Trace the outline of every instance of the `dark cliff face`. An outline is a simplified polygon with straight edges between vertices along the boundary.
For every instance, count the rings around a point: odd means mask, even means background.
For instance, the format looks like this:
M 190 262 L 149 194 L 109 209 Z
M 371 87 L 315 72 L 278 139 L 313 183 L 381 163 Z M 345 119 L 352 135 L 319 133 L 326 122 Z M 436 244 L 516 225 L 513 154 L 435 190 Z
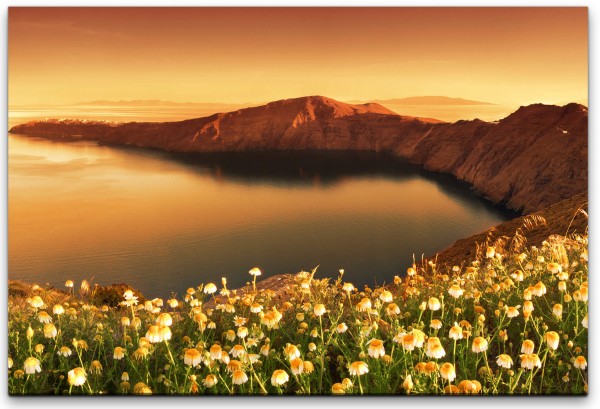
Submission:
M 587 108 L 573 103 L 562 107 L 537 104 L 521 108 L 496 124 L 478 120 L 449 123 L 428 119 L 401 116 L 378 104 L 350 105 L 324 97 L 314 96 L 272 102 L 267 105 L 178 122 L 112 124 L 89 121 L 39 121 L 13 127 L 10 132 L 60 139 L 91 140 L 113 144 L 124 144 L 184 152 L 210 152 L 276 150 L 359 150 L 385 152 L 406 158 L 433 171 L 449 173 L 474 185 L 477 191 L 497 203 L 504 203 L 507 207 L 529 213 L 587 190 Z
M 496 124 L 479 121 L 462 122 L 437 127 L 417 145 L 411 158 L 428 169 L 450 173 L 474 185 L 477 190 L 495 202 L 503 202 L 508 207 L 529 213 L 577 194 L 587 192 L 588 168 L 587 108 L 576 104 L 570 104 L 563 107 L 542 105 L 534 105 L 522 108 Z
M 535 245 L 539 246 L 552 235 L 563 235 L 575 233 L 580 234 L 587 234 L 588 222 L 587 214 L 588 206 L 588 199 L 587 194 L 578 194 L 535 212 L 534 215 L 542 217 L 545 223 L 530 223 L 528 228 L 524 228 L 525 222 L 529 215 L 519 217 L 495 226 L 491 229 L 472 236 L 460 239 L 447 248 L 435 254 L 431 254 L 429 259 L 435 259 L 438 265 L 447 265 L 448 267 L 475 260 L 478 244 L 485 252 L 485 245 L 503 237 L 513 238 L 518 230 L 527 240 L 527 246 Z

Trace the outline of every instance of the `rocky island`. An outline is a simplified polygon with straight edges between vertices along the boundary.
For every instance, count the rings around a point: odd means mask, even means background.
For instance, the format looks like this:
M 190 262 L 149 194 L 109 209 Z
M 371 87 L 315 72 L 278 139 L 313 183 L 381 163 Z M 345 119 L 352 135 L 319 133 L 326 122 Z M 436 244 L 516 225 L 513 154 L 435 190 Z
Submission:
M 383 152 L 404 158 L 431 171 L 449 173 L 473 185 L 476 191 L 493 202 L 528 214 L 587 190 L 588 161 L 587 156 L 587 107 L 574 103 L 563 106 L 536 104 L 521 108 L 507 117 L 496 122 L 476 120 L 447 123 L 433 119 L 399 115 L 376 103 L 350 105 L 319 95 L 271 102 L 265 105 L 183 121 L 158 123 L 148 122 L 113 123 L 95 121 L 50 119 L 14 126 L 9 132 L 55 139 L 96 141 L 105 144 L 131 145 L 180 152 L 227 152 L 297 150 L 351 150 Z

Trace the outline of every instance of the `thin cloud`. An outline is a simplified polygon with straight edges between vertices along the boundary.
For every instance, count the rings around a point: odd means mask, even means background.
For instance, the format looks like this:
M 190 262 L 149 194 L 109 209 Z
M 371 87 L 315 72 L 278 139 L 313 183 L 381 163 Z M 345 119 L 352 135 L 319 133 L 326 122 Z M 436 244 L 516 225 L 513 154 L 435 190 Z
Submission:
M 26 28 L 39 28 L 51 30 L 68 31 L 75 33 L 100 37 L 105 38 L 112 38 L 124 40 L 134 40 L 135 38 L 124 33 L 115 31 L 90 29 L 78 26 L 73 23 L 44 23 L 25 21 L 18 21 L 11 24 L 23 26 Z

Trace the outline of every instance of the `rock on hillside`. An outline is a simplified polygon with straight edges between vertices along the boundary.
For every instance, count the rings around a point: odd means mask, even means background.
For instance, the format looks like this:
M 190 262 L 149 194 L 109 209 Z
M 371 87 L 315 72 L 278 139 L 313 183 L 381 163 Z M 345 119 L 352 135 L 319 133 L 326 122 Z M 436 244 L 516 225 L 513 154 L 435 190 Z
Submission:
M 125 144 L 184 152 L 213 152 L 279 150 L 363 150 L 390 151 L 403 134 L 419 134 L 432 124 L 440 121 L 401 116 L 376 103 L 353 105 L 342 103 L 328 98 L 314 96 L 272 102 L 267 105 L 178 122 L 109 124 L 95 121 L 57 120 L 36 121 L 14 127 L 10 132 L 42 136 L 57 139 L 94 140 L 105 143 Z
M 470 183 L 481 193 L 497 203 L 503 202 L 508 207 L 529 213 L 577 194 L 587 192 L 588 166 L 587 109 L 581 105 L 571 104 L 562 107 L 537 104 L 524 107 L 497 123 L 488 123 L 476 120 L 436 126 L 428 135 L 418 142 L 409 158 L 430 170 L 452 173 L 457 177 Z
M 491 244 L 503 237 L 511 241 L 518 229 L 527 241 L 527 246 L 539 246 L 552 235 L 587 234 L 588 224 L 588 199 L 587 194 L 579 194 L 543 209 L 530 215 L 516 218 L 500 224 L 479 234 L 457 240 L 454 244 L 434 255 L 428 258 L 436 261 L 438 265 L 452 266 L 470 262 L 476 259 L 477 246 L 485 246 L 487 241 Z M 545 222 L 538 222 L 526 223 L 526 219 L 531 219 L 539 215 Z

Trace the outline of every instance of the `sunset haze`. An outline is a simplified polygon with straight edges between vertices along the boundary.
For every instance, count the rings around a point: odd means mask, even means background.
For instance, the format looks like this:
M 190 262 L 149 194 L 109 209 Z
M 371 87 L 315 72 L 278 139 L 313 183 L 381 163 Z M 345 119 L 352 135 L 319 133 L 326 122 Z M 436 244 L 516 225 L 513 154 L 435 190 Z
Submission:
M 11 7 L 9 11 L 8 48 L 9 107 L 41 104 L 68 104 L 101 99 L 112 100 L 157 99 L 181 102 L 259 103 L 306 95 L 324 95 L 341 100 L 369 100 L 431 95 L 442 95 L 516 106 L 537 102 L 561 104 L 572 101 L 587 103 L 588 50 L 588 16 L 585 8 L 31 8 Z

